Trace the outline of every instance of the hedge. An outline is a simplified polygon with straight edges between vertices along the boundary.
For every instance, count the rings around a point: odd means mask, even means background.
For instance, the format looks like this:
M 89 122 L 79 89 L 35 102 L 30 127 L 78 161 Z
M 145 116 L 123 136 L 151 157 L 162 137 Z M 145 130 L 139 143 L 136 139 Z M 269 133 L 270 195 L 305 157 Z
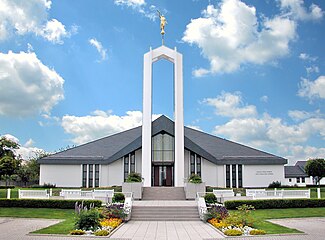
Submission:
M 75 203 L 77 202 L 81 203 L 83 201 L 81 200 L 62 200 L 42 199 L 0 199 L 0 207 L 11 207 L 32 208 L 47 208 L 68 209 L 74 209 L 75 207 Z M 84 206 L 90 206 L 90 204 L 94 204 L 94 207 L 101 207 L 102 203 L 100 200 L 83 200 Z
M 255 209 L 271 209 L 292 208 L 310 208 L 325 207 L 325 199 L 270 199 L 266 200 L 239 200 L 227 201 L 224 203 L 226 208 L 229 209 L 237 209 L 237 207 L 242 205 L 244 204 L 251 205 L 255 207 Z

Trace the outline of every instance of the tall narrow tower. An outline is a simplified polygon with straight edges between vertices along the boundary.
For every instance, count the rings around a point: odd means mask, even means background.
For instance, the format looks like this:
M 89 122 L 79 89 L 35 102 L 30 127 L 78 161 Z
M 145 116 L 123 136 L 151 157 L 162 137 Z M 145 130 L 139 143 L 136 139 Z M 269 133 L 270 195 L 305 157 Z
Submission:
M 182 54 L 177 52 L 176 48 L 173 50 L 163 45 L 153 50 L 150 47 L 150 51 L 144 54 L 143 90 L 143 105 L 142 138 L 142 176 L 144 179 L 144 186 L 147 187 L 151 186 L 152 168 L 152 67 L 153 63 L 162 59 L 166 59 L 174 64 L 174 100 L 175 142 L 175 151 L 174 174 L 174 185 L 178 187 L 184 186 L 184 128 L 183 105 L 183 79 L 182 58 Z

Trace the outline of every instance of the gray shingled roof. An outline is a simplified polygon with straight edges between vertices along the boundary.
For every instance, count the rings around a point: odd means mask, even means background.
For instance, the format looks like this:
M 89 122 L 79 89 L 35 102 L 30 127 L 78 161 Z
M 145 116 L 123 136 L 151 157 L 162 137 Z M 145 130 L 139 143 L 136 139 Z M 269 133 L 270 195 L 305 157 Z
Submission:
M 117 160 L 127 154 L 141 148 L 142 144 L 142 127 L 138 127 L 113 135 L 79 146 L 67 150 L 41 159 L 40 158 L 39 163 L 44 164 L 70 164 L 95 163 L 107 164 Z M 233 142 L 199 131 L 185 127 L 184 132 L 185 138 L 184 140 L 185 148 L 194 152 L 200 155 L 204 158 L 216 164 L 225 164 L 229 163 L 234 164 L 286 164 L 287 160 L 283 158 L 261 151 Z M 174 136 L 174 122 L 165 116 L 161 116 L 152 123 L 152 136 L 161 132 L 165 132 Z
M 293 166 L 286 166 L 284 167 L 285 173 L 285 178 L 289 178 L 304 177 L 308 177 L 308 176 L 303 169 L 302 169 L 297 165 Z

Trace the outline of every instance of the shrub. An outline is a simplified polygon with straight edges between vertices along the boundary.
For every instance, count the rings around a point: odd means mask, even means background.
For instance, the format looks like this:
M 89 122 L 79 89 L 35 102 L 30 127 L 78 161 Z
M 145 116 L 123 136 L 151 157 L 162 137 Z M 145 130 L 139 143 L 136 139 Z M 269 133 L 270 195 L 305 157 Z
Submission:
M 44 199 L 0 199 L 0 207 L 11 207 L 32 208 L 49 208 L 68 209 L 74 209 L 75 207 L 76 200 L 64 200 Z M 84 206 L 90 207 L 91 203 L 95 207 L 100 207 L 103 203 L 99 200 L 84 200 L 83 202 Z
M 127 182 L 142 182 L 142 178 L 140 173 L 130 173 L 127 178 L 126 181 Z
M 106 207 L 101 210 L 101 216 L 105 218 L 119 218 L 124 220 L 127 215 L 124 211 L 124 204 L 118 203 L 111 203 L 113 204 L 108 204 Z
M 228 209 L 233 209 L 234 211 L 238 207 L 244 204 L 251 205 L 255 207 L 255 209 L 271 209 L 292 208 L 310 208 L 321 207 L 325 207 L 325 199 L 272 199 L 268 200 L 242 200 L 226 201 L 224 206 Z
M 56 188 L 56 184 L 46 183 L 42 184 L 44 185 L 37 185 L 39 184 L 35 185 L 33 185 L 29 188 Z
M 269 184 L 268 188 L 277 188 L 281 187 L 281 182 L 277 181 L 273 181 L 273 182 Z
M 264 235 L 267 233 L 263 230 L 254 229 L 250 231 L 249 234 L 252 235 Z
M 83 230 L 78 229 L 70 231 L 70 235 L 84 235 L 86 232 Z
M 211 204 L 212 204 L 217 202 L 217 198 L 216 198 L 215 194 L 211 193 L 207 193 L 204 197 L 206 203 Z
M 9 189 L 7 188 L 13 189 L 16 187 L 11 185 L 9 186 L 0 186 L 0 189 Z
M 188 182 L 196 184 L 198 184 L 202 183 L 202 180 L 200 176 L 196 174 L 192 174 L 190 177 Z
M 91 230 L 96 229 L 100 226 L 99 217 L 99 211 L 98 213 L 97 209 L 91 209 L 89 210 L 83 210 L 79 212 L 81 213 L 77 215 L 75 225 L 76 228 L 84 230 Z
M 94 233 L 95 236 L 105 236 L 109 235 L 109 231 L 104 229 L 103 230 L 99 230 Z
M 228 236 L 241 236 L 242 234 L 243 233 L 239 230 L 235 229 L 229 229 L 225 231 L 224 230 L 224 234 Z
M 112 202 L 115 203 L 124 203 L 125 199 L 125 197 L 123 193 L 115 193 L 112 199 Z

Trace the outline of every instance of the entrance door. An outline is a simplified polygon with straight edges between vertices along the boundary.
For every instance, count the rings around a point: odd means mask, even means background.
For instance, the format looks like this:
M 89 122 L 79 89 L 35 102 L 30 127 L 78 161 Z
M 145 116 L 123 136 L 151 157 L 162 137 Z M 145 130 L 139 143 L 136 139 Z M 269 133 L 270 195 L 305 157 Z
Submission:
M 153 166 L 154 182 L 153 186 L 173 186 L 173 166 Z

